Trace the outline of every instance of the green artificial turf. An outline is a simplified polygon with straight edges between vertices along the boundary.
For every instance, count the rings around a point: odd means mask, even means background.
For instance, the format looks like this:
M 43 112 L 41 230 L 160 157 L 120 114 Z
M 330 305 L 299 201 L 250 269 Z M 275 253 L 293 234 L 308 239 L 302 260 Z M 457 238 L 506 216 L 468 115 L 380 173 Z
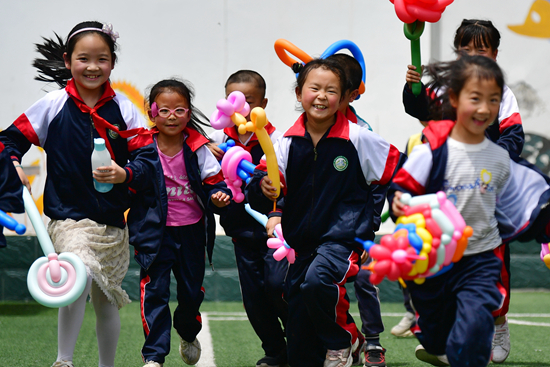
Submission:
M 56 358 L 57 348 L 57 310 L 30 303 L 0 303 L 0 366 L 50 366 Z M 209 323 L 214 346 L 216 365 L 220 367 L 254 367 L 256 361 L 263 356 L 260 342 L 247 320 L 243 320 L 243 306 L 237 302 L 205 302 L 201 310 L 209 316 Z M 510 356 L 503 366 L 510 367 L 539 367 L 550 366 L 550 326 L 541 326 L 519 325 L 510 323 L 512 350 Z M 116 366 L 142 366 L 140 351 L 143 339 L 138 301 L 121 309 L 121 335 L 119 341 L 116 360 Z M 387 331 L 381 335 L 381 343 L 387 350 L 386 358 L 388 366 L 394 367 L 401 366 L 419 367 L 428 365 L 414 359 L 414 349 L 418 343 L 414 338 L 397 338 L 389 333 L 389 329 L 400 320 L 401 316 L 383 316 Z M 550 292 L 513 292 L 509 320 L 514 320 L 541 323 L 550 325 L 550 317 L 520 317 L 515 314 L 550 314 Z M 95 317 L 92 307 L 88 303 L 82 329 L 77 342 L 74 361 L 76 367 L 94 367 L 98 366 L 97 344 L 95 334 Z M 177 352 L 178 340 L 177 335 L 173 331 L 172 350 L 165 363 L 165 367 L 185 366 Z M 382 313 L 403 313 L 403 305 L 397 303 L 382 303 Z M 357 304 L 353 301 L 351 313 L 357 315 Z M 232 315 L 238 320 L 228 320 L 219 314 Z

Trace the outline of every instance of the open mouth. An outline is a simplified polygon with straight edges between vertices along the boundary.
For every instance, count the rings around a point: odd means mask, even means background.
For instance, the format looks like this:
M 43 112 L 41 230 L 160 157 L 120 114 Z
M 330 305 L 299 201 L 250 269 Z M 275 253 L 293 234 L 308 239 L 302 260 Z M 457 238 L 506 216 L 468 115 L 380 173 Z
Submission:
M 313 106 L 315 109 L 324 110 L 328 107 L 327 106 L 321 105 L 313 105 Z

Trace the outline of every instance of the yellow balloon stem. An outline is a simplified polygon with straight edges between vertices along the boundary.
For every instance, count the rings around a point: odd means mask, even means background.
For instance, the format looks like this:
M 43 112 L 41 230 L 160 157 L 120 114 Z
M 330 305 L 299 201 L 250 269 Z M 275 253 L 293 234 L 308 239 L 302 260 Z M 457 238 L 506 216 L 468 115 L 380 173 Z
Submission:
M 408 287 L 407 286 L 403 279 L 400 277 L 399 276 L 398 280 L 401 285 L 404 289 Z
M 273 204 L 273 210 L 275 213 L 276 209 L 276 201 L 274 201 Z

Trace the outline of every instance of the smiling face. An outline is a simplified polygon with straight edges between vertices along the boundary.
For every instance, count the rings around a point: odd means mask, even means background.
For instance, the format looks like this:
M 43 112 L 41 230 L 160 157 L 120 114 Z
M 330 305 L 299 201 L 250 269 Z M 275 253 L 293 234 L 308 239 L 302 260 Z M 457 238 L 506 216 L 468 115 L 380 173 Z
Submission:
M 191 111 L 189 110 L 184 117 L 178 117 L 172 112 L 168 117 L 164 118 L 159 115 L 152 117 L 151 111 L 149 111 L 149 116 L 152 122 L 154 122 L 159 131 L 159 137 L 164 137 L 168 138 L 173 137 L 179 137 L 190 120 Z M 189 104 L 186 98 L 174 91 L 166 90 L 157 95 L 154 102 L 156 102 L 159 110 L 165 109 L 174 110 L 181 108 L 189 109 Z
M 458 97 L 450 90 L 449 97 L 452 106 L 456 109 L 457 121 L 451 135 L 452 138 L 467 144 L 476 144 L 480 143 L 484 140 L 487 127 L 496 120 L 500 106 L 502 91 L 494 79 L 481 79 L 477 77 L 471 77 L 466 82 L 460 92 Z
M 297 101 L 301 103 L 307 117 L 307 122 L 321 125 L 328 122 L 334 123 L 335 119 L 335 115 L 340 105 L 342 95 L 340 79 L 335 73 L 322 67 L 318 67 L 309 71 L 306 79 L 301 89 L 296 88 Z
M 64 53 L 65 66 L 70 70 L 76 84 L 76 87 L 80 95 L 85 101 L 89 98 L 95 98 L 99 99 L 103 91 L 102 85 L 109 79 L 111 71 L 114 67 L 114 61 L 109 47 L 103 38 L 98 34 L 94 32 L 80 38 L 76 44 L 70 58 Z

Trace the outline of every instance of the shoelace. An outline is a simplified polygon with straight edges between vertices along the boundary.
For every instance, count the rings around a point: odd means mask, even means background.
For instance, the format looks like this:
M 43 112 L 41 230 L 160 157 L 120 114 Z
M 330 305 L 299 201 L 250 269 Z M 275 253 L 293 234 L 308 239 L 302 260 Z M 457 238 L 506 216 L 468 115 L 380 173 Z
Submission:
M 503 329 L 497 329 L 495 333 L 494 342 L 494 344 L 501 345 L 499 344 L 503 344 L 505 335 L 506 333 L 505 329 L 501 328 Z
M 369 350 L 365 353 L 366 361 L 371 362 L 380 362 L 385 361 L 385 356 L 382 350 L 376 349 L 373 349 Z
M 327 352 L 327 356 L 329 360 L 334 360 L 343 359 L 343 351 L 345 350 L 328 350 Z

